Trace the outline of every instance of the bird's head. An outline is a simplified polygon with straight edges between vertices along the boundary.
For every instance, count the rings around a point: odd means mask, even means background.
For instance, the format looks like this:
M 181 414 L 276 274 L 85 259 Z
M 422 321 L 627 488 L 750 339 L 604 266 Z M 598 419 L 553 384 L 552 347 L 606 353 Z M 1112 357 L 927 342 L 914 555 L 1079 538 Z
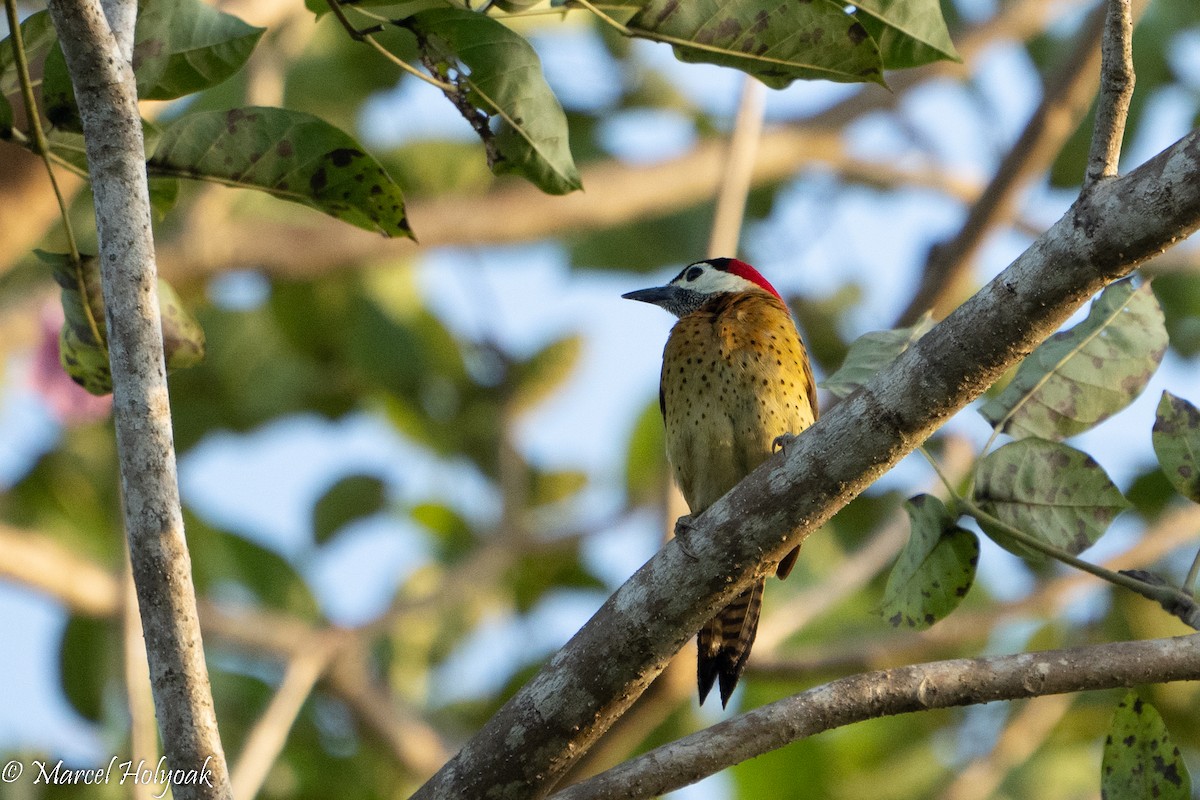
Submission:
M 744 292 L 756 289 L 766 291 L 783 301 L 776 289 L 753 267 L 739 260 L 730 258 L 715 258 L 690 264 L 666 285 L 625 293 L 622 298 L 645 302 L 660 306 L 680 318 L 698 309 L 714 296 L 722 294 Z

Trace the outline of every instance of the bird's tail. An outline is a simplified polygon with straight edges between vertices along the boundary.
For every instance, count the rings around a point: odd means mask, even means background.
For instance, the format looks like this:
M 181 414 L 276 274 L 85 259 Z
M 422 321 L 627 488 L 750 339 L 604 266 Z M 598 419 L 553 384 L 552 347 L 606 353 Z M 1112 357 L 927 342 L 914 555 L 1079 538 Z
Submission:
M 764 581 L 759 580 L 723 609 L 699 631 L 697 638 L 698 652 L 698 677 L 699 697 L 701 705 L 718 678 L 722 707 L 726 705 L 743 671 L 755 637 L 761 609 Z

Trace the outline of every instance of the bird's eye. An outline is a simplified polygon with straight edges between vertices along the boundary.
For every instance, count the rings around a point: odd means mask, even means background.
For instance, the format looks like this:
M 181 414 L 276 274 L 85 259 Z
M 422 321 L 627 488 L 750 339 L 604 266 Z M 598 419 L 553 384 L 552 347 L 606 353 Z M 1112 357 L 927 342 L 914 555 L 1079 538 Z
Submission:
M 685 277 L 688 282 L 692 282 L 699 278 L 703 271 L 702 267 L 693 267 L 688 270 Z

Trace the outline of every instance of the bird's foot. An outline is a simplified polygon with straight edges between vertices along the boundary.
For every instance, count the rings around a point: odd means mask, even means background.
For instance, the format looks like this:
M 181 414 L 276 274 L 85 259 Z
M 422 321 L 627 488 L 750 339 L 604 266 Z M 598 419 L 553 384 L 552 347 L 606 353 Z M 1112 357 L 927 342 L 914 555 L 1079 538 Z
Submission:
M 692 560 L 697 560 L 697 556 L 690 548 L 688 542 L 689 534 L 693 527 L 693 514 L 687 514 L 678 518 L 675 524 L 673 537 L 678 541 L 683 553 Z
M 776 437 L 773 441 L 772 446 L 773 452 L 783 451 L 786 455 L 787 449 L 797 440 L 798 436 L 791 433 L 785 433 Z

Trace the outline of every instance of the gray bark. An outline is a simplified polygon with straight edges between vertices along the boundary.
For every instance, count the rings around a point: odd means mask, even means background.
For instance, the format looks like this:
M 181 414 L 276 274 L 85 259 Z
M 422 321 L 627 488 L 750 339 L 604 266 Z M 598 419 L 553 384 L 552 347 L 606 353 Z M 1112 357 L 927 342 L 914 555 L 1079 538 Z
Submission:
M 118 41 L 131 42 L 135 3 L 110 0 L 103 9 L 98 0 L 50 0 L 49 9 L 67 60 L 83 124 L 98 230 L 102 282 L 114 393 L 114 418 L 131 561 L 145 637 L 155 705 L 169 769 L 196 776 L 196 783 L 174 783 L 174 796 L 180 800 L 231 797 L 225 761 L 217 730 L 202 643 L 178 491 L 157 293 L 157 280 L 141 125 L 132 68 Z M 115 34 L 104 13 L 107 9 L 122 29 Z

